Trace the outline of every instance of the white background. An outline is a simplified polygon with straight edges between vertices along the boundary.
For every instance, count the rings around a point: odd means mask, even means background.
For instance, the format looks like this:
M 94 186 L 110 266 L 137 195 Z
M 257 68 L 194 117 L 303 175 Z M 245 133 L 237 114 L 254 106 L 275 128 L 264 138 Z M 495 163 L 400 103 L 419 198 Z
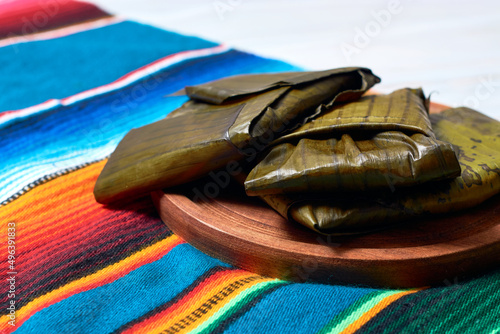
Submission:
M 432 93 L 432 100 L 452 106 L 467 105 L 500 120 L 500 1 L 447 1 L 389 0 L 355 1 L 311 0 L 307 1 L 253 0 L 162 1 L 154 0 L 97 0 L 93 2 L 110 12 L 137 21 L 154 25 L 169 30 L 227 44 L 236 48 L 263 56 L 281 59 L 304 68 L 314 70 L 348 66 L 364 66 L 370 68 L 382 78 L 382 83 L 376 86 L 377 91 L 387 92 L 404 87 L 422 87 L 427 94 Z

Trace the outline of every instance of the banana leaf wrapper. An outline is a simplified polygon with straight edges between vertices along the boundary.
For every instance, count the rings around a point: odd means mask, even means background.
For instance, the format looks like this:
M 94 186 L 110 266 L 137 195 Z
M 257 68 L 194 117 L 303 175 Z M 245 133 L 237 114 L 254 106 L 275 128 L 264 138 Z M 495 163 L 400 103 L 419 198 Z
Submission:
M 318 232 L 325 234 L 351 234 L 362 233 L 382 228 L 396 223 L 400 224 L 416 216 L 447 213 L 469 208 L 477 205 L 500 192 L 500 123 L 474 110 L 462 107 L 463 108 L 449 109 L 438 114 L 431 114 L 430 117 L 437 139 L 453 143 L 458 149 L 458 159 L 461 166 L 461 176 L 454 179 L 437 182 L 431 182 L 415 187 L 397 189 L 393 192 L 364 192 L 350 194 L 332 195 L 327 197 L 316 194 L 278 195 L 267 195 L 260 197 L 282 215 L 290 220 L 298 222 Z
M 247 156 L 252 156 L 284 132 L 301 124 L 336 103 L 358 99 L 364 92 L 380 81 L 368 68 L 342 68 L 316 72 L 297 72 L 240 76 L 232 77 L 197 86 L 187 87 L 185 91 L 191 99 L 164 119 L 158 122 L 130 131 L 119 144 L 102 171 L 95 185 L 94 194 L 97 201 L 104 204 L 123 199 L 132 199 L 156 190 L 191 181 L 227 164 Z
M 244 185 L 248 195 L 258 195 L 303 192 L 346 191 L 360 191 L 418 185 L 422 183 L 460 176 L 460 168 L 453 145 L 435 138 L 428 115 L 427 102 L 421 89 L 407 89 L 397 90 L 391 94 L 366 96 L 357 101 L 335 107 L 323 113 L 315 119 L 275 141 L 275 145 L 265 157 L 250 172 Z

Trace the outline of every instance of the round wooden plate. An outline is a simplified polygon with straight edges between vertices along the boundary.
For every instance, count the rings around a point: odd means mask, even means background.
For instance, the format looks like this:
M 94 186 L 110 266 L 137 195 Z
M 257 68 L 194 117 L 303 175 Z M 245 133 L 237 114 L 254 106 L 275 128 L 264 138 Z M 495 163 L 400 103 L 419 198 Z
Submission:
M 227 263 L 267 276 L 299 281 L 314 281 L 339 284 L 359 284 L 377 287 L 401 288 L 426 286 L 456 281 L 500 265 L 500 196 L 496 196 L 478 207 L 451 215 L 423 218 L 370 234 L 346 237 L 329 237 L 320 235 L 298 224 L 289 222 L 258 199 L 246 196 L 241 185 L 233 184 L 224 187 L 218 196 L 209 200 L 193 200 L 193 189 L 203 189 L 205 179 L 195 183 L 177 188 L 166 193 L 162 191 L 153 192 L 151 196 L 162 219 L 173 232 L 200 250 Z M 434 105 L 432 111 L 438 111 L 447 107 Z

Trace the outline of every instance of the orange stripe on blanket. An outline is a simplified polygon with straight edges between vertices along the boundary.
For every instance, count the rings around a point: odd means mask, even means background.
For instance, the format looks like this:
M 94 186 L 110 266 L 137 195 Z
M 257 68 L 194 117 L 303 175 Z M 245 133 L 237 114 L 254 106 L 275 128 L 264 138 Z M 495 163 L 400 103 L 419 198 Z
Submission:
M 353 333 L 360 329 L 361 327 L 374 317 L 380 312 L 388 306 L 397 300 L 406 295 L 414 293 L 419 291 L 422 289 L 416 289 L 414 290 L 406 291 L 394 294 L 387 297 L 383 299 L 368 311 L 363 314 L 362 316 L 352 323 L 346 328 L 341 332 L 342 334 Z
M 113 214 L 110 210 L 95 202 L 92 191 L 96 180 L 106 161 L 102 161 L 58 177 L 36 187 L 19 198 L 3 207 L 0 211 L 0 220 L 5 224 L 12 222 L 16 222 L 16 251 L 23 254 L 23 259 L 30 259 L 30 253 L 41 255 L 43 249 L 48 248 L 53 244 L 60 244 L 65 241 L 74 241 L 73 235 L 83 235 L 83 230 L 97 228 L 94 226 L 87 226 L 86 222 L 90 218 Z M 21 261 L 18 265 L 20 270 L 26 264 Z
M 106 161 L 102 161 L 49 181 L 44 184 L 38 186 L 15 201 L 4 207 L 0 216 L 0 220 L 7 222 L 16 222 L 16 236 L 21 242 L 18 247 L 19 252 L 24 252 L 27 256 L 32 250 L 40 251 L 39 247 L 46 248 L 55 243 L 60 244 L 62 240 L 71 240 L 88 232 L 97 229 L 102 230 L 101 226 L 91 225 L 86 224 L 91 218 L 98 222 L 101 217 L 107 216 L 108 221 L 116 215 L 120 214 L 97 203 L 94 198 L 92 190 L 96 180 Z
M 31 215 L 35 213 L 40 215 L 39 219 L 32 221 L 25 226 L 26 231 L 36 231 L 41 226 L 46 225 L 46 219 L 52 215 L 46 210 L 59 203 L 63 202 L 69 198 L 80 198 L 85 197 L 89 199 L 92 194 L 93 188 L 99 174 L 103 168 L 107 160 L 104 160 L 83 168 L 61 176 L 51 180 L 34 188 L 17 199 L 3 207 L 0 218 L 13 219 L 17 217 L 22 218 L 28 217 L 33 218 Z M 25 205 L 29 203 L 29 208 Z
M 49 181 L 34 188 L 17 199 L 3 207 L 1 217 L 18 216 L 29 215 L 25 212 L 27 203 L 30 203 L 30 212 L 38 212 L 42 214 L 47 210 L 47 206 L 53 205 L 68 195 L 68 191 L 76 198 L 78 194 L 82 195 L 92 193 L 93 188 L 96 180 L 107 161 L 106 159 L 67 174 L 60 176 Z M 36 231 L 37 225 L 30 224 L 30 225 Z M 42 201 L 36 201 L 36 199 L 45 199 Z
M 84 291 L 87 291 L 112 282 L 126 275 L 132 271 L 144 265 L 158 260 L 168 253 L 172 249 L 176 246 L 185 242 L 175 235 L 171 236 L 156 243 L 126 258 L 119 262 L 104 268 L 93 274 L 89 275 L 65 285 L 42 296 L 37 298 L 26 305 L 16 312 L 16 328 L 8 325 L 9 318 L 6 314 L 0 318 L 0 331 L 3 333 L 9 333 L 19 327 L 28 319 L 37 312 L 66 298 Z

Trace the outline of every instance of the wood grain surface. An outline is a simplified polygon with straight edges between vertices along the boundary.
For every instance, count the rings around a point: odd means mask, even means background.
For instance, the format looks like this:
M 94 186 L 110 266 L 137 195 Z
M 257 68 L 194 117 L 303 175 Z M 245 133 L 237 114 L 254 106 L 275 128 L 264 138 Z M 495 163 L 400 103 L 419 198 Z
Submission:
M 155 191 L 151 195 L 162 219 L 172 231 L 198 249 L 227 263 L 267 276 L 297 281 L 313 281 L 334 284 L 358 284 L 376 287 L 404 288 L 444 284 L 479 274 L 500 264 L 500 196 L 496 196 L 479 206 L 472 209 L 444 216 L 422 217 L 412 221 L 400 222 L 395 226 L 369 234 L 346 237 L 322 236 L 298 224 L 287 221 L 259 199 L 246 196 L 240 184 L 231 184 L 223 189 L 216 198 L 208 200 L 193 200 L 193 189 L 203 189 L 207 179 L 165 191 Z M 438 112 L 448 107 L 433 104 L 430 112 Z

